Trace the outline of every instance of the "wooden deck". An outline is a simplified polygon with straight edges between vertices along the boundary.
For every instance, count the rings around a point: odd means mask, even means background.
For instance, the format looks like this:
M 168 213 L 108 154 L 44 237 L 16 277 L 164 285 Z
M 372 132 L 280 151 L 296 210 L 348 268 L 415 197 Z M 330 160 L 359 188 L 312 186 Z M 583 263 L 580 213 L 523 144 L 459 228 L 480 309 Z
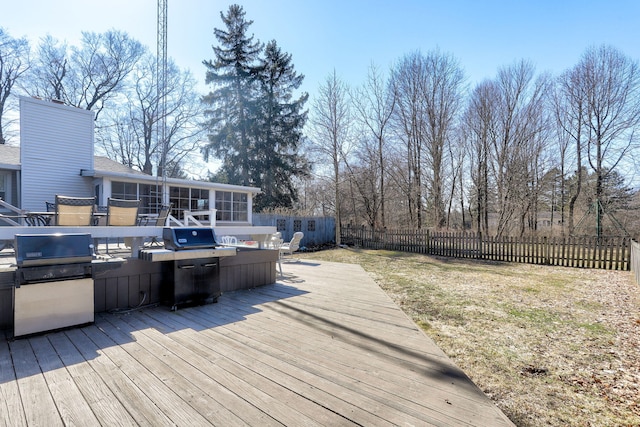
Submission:
M 306 262 L 284 263 L 285 277 L 275 285 L 224 294 L 218 303 L 171 312 L 165 307 L 149 308 L 125 314 L 98 314 L 94 325 L 18 340 L 0 340 L 0 425 L 22 426 L 95 425 L 201 426 L 267 425 L 356 425 L 377 426 L 392 425 L 489 426 L 512 425 L 499 409 L 407 317 L 358 265 Z

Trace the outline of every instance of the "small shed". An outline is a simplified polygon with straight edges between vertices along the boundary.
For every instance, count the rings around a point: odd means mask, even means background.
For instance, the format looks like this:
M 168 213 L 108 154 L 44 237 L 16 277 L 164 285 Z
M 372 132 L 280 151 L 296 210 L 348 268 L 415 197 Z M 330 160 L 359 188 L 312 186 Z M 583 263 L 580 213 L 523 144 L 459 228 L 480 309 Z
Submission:
M 275 214 L 271 214 L 253 213 L 253 226 L 275 226 L 278 232 L 280 232 L 284 241 L 290 241 L 294 233 L 300 231 L 305 234 L 300 246 L 309 247 L 318 246 L 330 243 L 335 242 L 335 218 L 324 216 L 291 216 Z

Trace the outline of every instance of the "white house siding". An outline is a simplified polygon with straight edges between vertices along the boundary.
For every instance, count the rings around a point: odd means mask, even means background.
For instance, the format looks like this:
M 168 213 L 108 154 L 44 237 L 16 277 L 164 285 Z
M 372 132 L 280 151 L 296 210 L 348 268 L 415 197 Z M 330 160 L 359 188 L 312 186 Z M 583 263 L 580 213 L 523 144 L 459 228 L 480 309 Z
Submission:
M 20 129 L 22 177 L 21 187 L 22 201 L 22 208 L 33 211 L 41 211 L 45 209 L 45 201 L 53 202 L 56 194 L 81 197 L 94 196 L 92 179 L 80 176 L 81 169 L 93 170 L 94 166 L 93 152 L 94 134 L 94 121 L 92 112 L 47 101 L 26 97 L 20 97 Z

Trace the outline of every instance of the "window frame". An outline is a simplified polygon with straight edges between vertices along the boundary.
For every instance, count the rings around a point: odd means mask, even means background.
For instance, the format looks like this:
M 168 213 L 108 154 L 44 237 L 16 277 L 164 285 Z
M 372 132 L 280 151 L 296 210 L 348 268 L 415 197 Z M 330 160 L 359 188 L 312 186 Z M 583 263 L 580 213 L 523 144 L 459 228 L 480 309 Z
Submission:
M 210 209 L 211 202 L 210 197 L 210 190 L 199 187 L 189 187 L 173 185 L 169 185 L 169 202 L 172 203 L 172 215 L 176 217 L 176 218 L 185 216 L 183 213 L 185 210 L 190 211 L 206 211 Z
M 231 223 L 248 223 L 250 217 L 249 213 L 250 205 L 250 197 L 249 193 L 244 192 L 216 190 L 215 195 L 216 222 Z
M 111 196 L 109 197 L 127 200 L 140 200 L 140 213 L 147 214 L 158 213 L 163 204 L 162 199 L 162 186 L 160 185 L 136 182 L 128 181 L 111 181 Z M 131 191 L 135 185 L 135 194 Z M 123 185 L 122 191 L 117 187 Z M 114 187 L 117 191 L 114 191 Z

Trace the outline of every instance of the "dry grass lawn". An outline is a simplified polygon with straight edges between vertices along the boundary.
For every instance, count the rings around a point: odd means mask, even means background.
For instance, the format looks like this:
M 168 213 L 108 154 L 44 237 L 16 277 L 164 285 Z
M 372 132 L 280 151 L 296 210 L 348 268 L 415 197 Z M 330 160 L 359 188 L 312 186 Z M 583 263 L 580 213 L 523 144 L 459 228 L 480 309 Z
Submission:
M 304 258 L 360 264 L 395 301 L 472 379 L 505 413 L 517 426 L 640 426 L 640 289 L 629 272 L 620 272 L 440 258 L 395 252 L 351 249 L 333 249 L 319 252 L 295 255 Z

